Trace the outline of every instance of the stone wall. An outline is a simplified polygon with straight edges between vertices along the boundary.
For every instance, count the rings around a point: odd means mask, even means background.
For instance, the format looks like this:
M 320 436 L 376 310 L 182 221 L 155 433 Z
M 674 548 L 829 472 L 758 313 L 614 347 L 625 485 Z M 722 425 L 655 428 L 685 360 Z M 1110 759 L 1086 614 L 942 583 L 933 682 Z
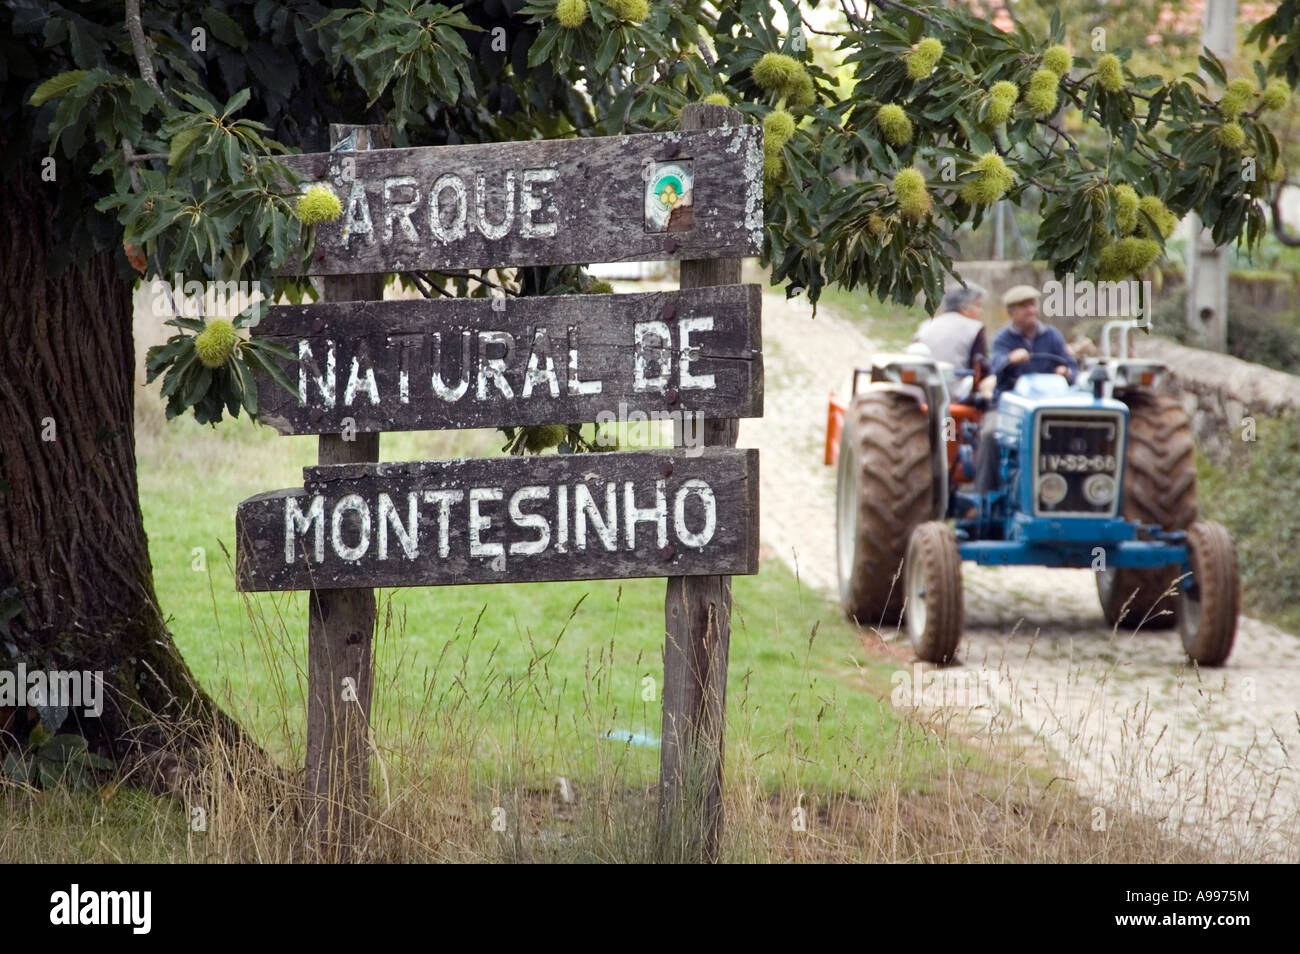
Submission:
M 1230 456 L 1234 443 L 1242 441 L 1251 418 L 1257 424 L 1300 407 L 1300 378 L 1221 354 L 1183 346 L 1162 338 L 1145 336 L 1139 333 L 1133 336 L 1133 349 L 1136 357 L 1163 362 L 1170 371 L 1163 388 L 1181 399 L 1191 416 L 1197 444 L 1212 458 L 1221 462 Z

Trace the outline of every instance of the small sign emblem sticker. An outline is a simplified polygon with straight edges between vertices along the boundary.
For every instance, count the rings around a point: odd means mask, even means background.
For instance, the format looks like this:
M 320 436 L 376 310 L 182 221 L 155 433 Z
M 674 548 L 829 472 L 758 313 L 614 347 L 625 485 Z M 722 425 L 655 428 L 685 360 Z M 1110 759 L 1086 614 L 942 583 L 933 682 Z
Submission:
M 645 227 L 647 232 L 681 231 L 691 228 L 693 219 L 693 180 L 692 161 L 656 162 L 646 183 L 645 204 Z

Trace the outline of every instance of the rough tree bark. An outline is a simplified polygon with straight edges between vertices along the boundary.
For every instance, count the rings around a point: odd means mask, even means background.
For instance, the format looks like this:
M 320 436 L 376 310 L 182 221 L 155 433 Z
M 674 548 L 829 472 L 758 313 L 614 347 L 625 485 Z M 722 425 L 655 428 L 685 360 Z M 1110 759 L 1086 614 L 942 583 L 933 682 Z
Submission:
M 94 720 L 73 712 L 63 729 L 85 735 L 94 750 L 122 764 L 160 747 L 196 742 L 214 729 L 233 741 L 238 728 L 201 692 L 176 649 L 159 613 L 138 497 L 133 426 L 134 359 L 130 286 L 116 271 L 112 252 L 101 252 L 53 277 L 46 270 L 53 243 L 51 189 L 57 187 L 27 173 L 4 181 L 0 206 L 0 604 L 18 608 L 7 638 L 0 636 L 0 668 L 13 669 L 19 661 L 33 667 L 104 672 L 104 715 Z M 0 711 L 0 749 L 16 743 L 30 725 L 30 714 Z

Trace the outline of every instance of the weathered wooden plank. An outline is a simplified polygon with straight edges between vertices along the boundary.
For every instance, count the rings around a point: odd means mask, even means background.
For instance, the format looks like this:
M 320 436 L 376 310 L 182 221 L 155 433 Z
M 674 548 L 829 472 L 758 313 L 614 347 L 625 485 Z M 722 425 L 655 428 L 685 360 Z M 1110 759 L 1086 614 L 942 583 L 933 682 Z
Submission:
M 684 414 L 747 417 L 762 415 L 761 290 L 757 285 L 730 285 L 678 292 L 486 299 L 395 300 L 272 307 L 253 333 L 286 346 L 299 359 L 281 362 L 290 379 L 298 382 L 299 399 L 261 375 L 258 379 L 262 421 L 287 434 L 416 430 L 618 420 L 634 412 L 676 421 Z
M 307 178 L 305 185 L 329 184 L 344 206 L 340 220 L 319 226 L 312 259 L 285 271 L 321 275 L 379 272 L 748 256 L 760 252 L 763 225 L 761 128 L 751 125 L 698 131 L 385 150 L 374 152 L 307 154 L 285 158 L 285 163 Z
M 237 584 L 242 591 L 404 586 L 757 573 L 758 455 L 756 450 L 706 449 L 696 452 L 675 450 L 305 467 L 305 487 L 259 495 L 240 503 L 237 515 Z

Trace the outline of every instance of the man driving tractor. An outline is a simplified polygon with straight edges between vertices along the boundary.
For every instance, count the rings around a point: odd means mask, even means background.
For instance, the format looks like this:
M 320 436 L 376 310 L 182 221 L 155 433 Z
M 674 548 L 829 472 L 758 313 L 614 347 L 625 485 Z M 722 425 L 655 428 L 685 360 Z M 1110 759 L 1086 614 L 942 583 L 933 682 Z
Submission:
M 995 396 L 1013 387 L 1020 374 L 1027 370 L 1057 373 L 1072 381 L 1079 368 L 1060 331 L 1039 321 L 1038 290 L 1029 285 L 1016 285 L 1003 295 L 1003 302 L 1010 321 L 994 338 L 991 372 L 996 378 Z M 997 420 L 996 410 L 984 414 L 980 435 L 980 444 L 976 454 L 976 492 L 989 492 L 997 486 L 998 457 L 995 437 Z
M 1038 290 L 1029 285 L 1017 285 L 1004 294 L 1003 301 L 1010 323 L 999 331 L 994 340 L 991 372 L 998 377 L 998 393 L 1011 387 L 1025 364 L 1038 355 L 1058 357 L 1059 361 L 1051 370 L 1071 380 L 1079 368 L 1062 335 L 1058 330 L 1039 321 Z

